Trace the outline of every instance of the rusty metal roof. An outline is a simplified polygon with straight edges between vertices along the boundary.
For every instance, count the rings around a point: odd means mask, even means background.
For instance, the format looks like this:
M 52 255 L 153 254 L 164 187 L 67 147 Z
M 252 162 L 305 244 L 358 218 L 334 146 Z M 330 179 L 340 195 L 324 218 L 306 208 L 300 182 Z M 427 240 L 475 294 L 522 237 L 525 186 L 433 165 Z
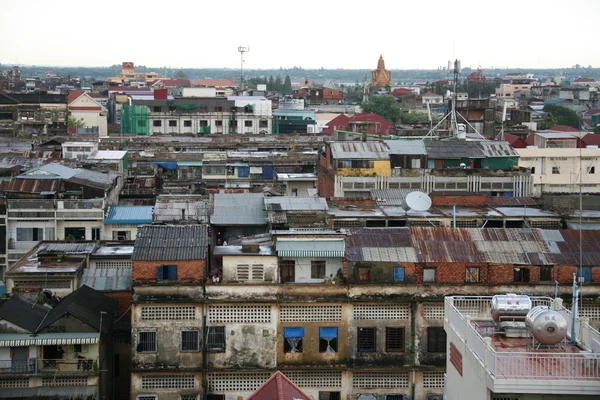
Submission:
M 331 142 L 332 159 L 355 159 L 378 160 L 389 160 L 389 151 L 387 147 L 384 143 L 373 141 L 362 142 L 358 141 L 349 141 L 345 142 Z
M 600 265 L 600 231 L 586 230 L 560 230 L 561 240 L 554 240 L 553 251 L 558 251 L 558 254 L 553 254 L 557 264 L 566 265 L 580 265 L 580 260 L 582 265 Z M 544 235 L 548 235 L 549 231 L 544 231 Z
M 490 196 L 488 202 L 489 206 L 537 206 L 537 205 L 534 199 L 530 197 L 512 197 L 494 196 Z
M 346 255 L 348 261 L 392 262 L 417 262 L 417 256 L 412 243 L 410 231 L 406 228 L 360 228 L 352 231 L 347 238 Z
M 13 192 L 33 193 L 52 192 L 57 192 L 60 187 L 60 179 L 29 179 L 15 178 L 9 181 L 0 181 L 0 191 Z
M 440 228 L 418 227 L 410 227 L 413 243 L 417 251 L 418 259 L 421 262 L 452 262 L 469 263 L 484 262 L 485 260 L 473 241 L 470 231 L 465 228 Z

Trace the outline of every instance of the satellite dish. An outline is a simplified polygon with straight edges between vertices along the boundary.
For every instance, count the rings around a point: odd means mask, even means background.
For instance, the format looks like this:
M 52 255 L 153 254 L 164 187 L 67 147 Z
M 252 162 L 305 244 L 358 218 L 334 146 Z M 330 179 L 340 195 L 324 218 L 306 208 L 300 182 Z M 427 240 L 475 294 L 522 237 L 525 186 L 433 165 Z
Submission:
M 402 208 L 407 211 L 410 209 L 417 211 L 426 211 L 430 208 L 432 204 L 432 200 L 426 193 L 418 191 L 414 191 L 409 193 L 404 200 L 402 204 Z

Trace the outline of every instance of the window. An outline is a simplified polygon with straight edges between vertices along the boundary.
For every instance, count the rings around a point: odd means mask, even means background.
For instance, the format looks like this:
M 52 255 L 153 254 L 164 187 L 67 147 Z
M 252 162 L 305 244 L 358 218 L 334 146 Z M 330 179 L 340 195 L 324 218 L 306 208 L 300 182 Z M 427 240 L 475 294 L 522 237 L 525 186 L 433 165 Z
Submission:
M 403 400 L 404 398 L 405 397 L 401 394 L 393 394 L 391 395 L 386 395 L 385 400 Z
M 385 352 L 404 352 L 405 342 L 405 331 L 403 327 L 386 327 L 385 348 Z
M 247 127 L 252 127 L 253 125 L 253 121 L 249 120 L 245 120 L 247 121 L 244 121 L 244 126 Z
M 324 353 L 333 353 L 338 351 L 338 327 L 319 327 L 319 352 Z
M 446 333 L 443 327 L 427 327 L 428 343 L 428 352 L 446 352 Z
M 281 281 L 282 283 L 291 282 L 295 282 L 295 261 L 293 260 L 284 260 L 286 261 L 281 261 L 280 266 L 280 271 Z
M 318 400 L 340 400 L 341 398 L 340 392 L 319 392 L 319 395 Z
M 480 280 L 480 268 L 478 267 L 467 267 L 466 270 L 465 283 L 478 283 Z
M 192 125 L 192 121 L 190 120 L 184 120 L 184 127 L 191 127 Z
M 101 228 L 92 228 L 92 240 L 99 240 L 101 239 L 100 234 L 101 236 Z
M 153 126 L 156 127 L 161 127 L 162 125 L 162 121 L 160 120 L 153 120 Z
M 595 174 L 595 166 L 590 166 L 592 167 L 587 167 L 587 173 L 590 174 Z
M 376 328 L 372 327 L 367 327 L 365 328 L 358 328 L 357 337 L 357 352 L 372 352 L 376 351 Z
M 531 174 L 535 174 L 535 167 L 531 167 Z
M 157 332 L 153 331 L 142 331 L 138 333 L 138 337 L 137 352 L 157 352 Z
M 394 281 L 397 282 L 403 282 L 405 279 L 405 267 L 394 267 L 393 276 Z
M 435 282 L 436 280 L 436 269 L 434 268 L 424 268 L 423 273 L 423 282 Z
M 139 395 L 135 398 L 138 400 L 158 400 L 158 396 L 156 395 Z
M 259 128 L 267 128 L 268 126 L 268 122 L 265 120 L 260 120 L 259 123 Z
M 153 108 L 153 112 L 160 112 L 162 111 L 162 107 L 158 106 L 154 106 Z
M 169 106 L 168 109 L 170 112 L 175 112 L 177 109 L 177 107 L 175 106 Z
M 203 127 L 207 127 L 208 125 L 208 121 L 206 120 L 200 120 L 200 126 Z
M 215 106 L 215 112 L 223 112 L 223 107 L 221 106 Z
M 163 266 L 159 266 L 157 269 L 157 280 L 161 281 L 164 280 L 174 281 L 177 280 L 177 266 L 175 265 L 167 265 Z
M 82 344 L 76 344 L 74 345 L 73 346 L 73 351 L 76 353 L 81 353 L 82 351 Z
M 590 266 L 583 266 L 580 268 L 578 268 L 578 273 L 577 271 L 578 276 L 582 277 L 585 284 L 586 283 L 591 283 L 592 281 L 592 267 Z
M 248 264 L 241 264 L 237 266 L 237 281 L 264 281 L 264 265 L 260 264 L 246 265 Z
M 43 240 L 43 228 L 17 228 L 17 241 L 39 241 Z
M 168 121 L 169 127 L 176 127 L 177 125 L 177 121 L 175 120 L 170 120 Z
M 516 282 L 529 282 L 530 280 L 530 273 L 529 269 L 525 268 L 514 268 L 513 271 L 514 278 L 513 281 Z
M 548 266 L 544 266 L 540 267 L 540 281 L 543 282 L 548 282 L 552 281 L 552 267 Z
M 216 120 L 215 122 L 215 126 L 223 126 L 223 121 L 221 120 Z
M 225 326 L 208 326 L 207 329 L 207 351 L 212 352 L 225 352 L 226 348 L 226 343 Z
M 326 262 L 324 261 L 311 261 L 311 278 L 314 279 L 321 279 L 325 276 L 326 272 Z
M 207 396 L 207 400 L 225 400 L 225 395 L 223 394 L 208 394 Z
M 284 327 L 284 353 L 303 353 L 303 347 L 304 327 Z
M 180 347 L 181 352 L 200 352 L 200 336 L 198 330 L 181 330 Z
M 556 166 L 552 167 L 552 174 L 560 174 L 560 168 Z
M 370 282 L 370 268 L 359 268 L 359 280 L 365 282 Z

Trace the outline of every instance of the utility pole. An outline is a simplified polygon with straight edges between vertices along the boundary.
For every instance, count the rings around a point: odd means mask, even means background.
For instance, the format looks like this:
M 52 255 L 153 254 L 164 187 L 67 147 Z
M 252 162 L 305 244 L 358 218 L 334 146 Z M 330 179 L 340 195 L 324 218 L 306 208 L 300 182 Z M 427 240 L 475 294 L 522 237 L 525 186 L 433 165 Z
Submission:
M 238 46 L 238 51 L 240 54 L 241 59 L 240 76 L 240 87 L 242 91 L 244 90 L 243 75 L 244 54 L 245 53 L 250 51 L 250 46 Z

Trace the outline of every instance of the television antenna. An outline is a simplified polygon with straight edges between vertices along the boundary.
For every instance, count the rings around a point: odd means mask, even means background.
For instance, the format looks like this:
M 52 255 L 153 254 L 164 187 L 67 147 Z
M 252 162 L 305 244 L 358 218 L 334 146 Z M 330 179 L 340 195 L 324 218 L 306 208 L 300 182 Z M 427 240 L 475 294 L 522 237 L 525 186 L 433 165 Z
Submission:
M 244 55 L 245 53 L 250 51 L 250 47 L 248 46 L 238 46 L 238 51 L 240 54 L 241 59 L 240 76 L 240 85 L 242 92 L 244 88 L 243 77 L 243 73 Z
M 466 139 L 466 128 L 465 123 L 478 135 L 485 140 L 485 137 L 474 127 L 470 124 L 466 118 L 456 111 L 457 91 L 458 80 L 462 70 L 461 61 L 457 59 L 454 62 L 448 61 L 448 71 L 452 73 L 453 77 L 452 84 L 453 88 L 453 92 L 451 96 L 451 111 L 443 117 L 422 139 L 423 140 L 434 134 L 434 133 L 442 124 L 445 120 L 450 119 L 450 138 Z M 458 117 L 460 117 L 464 123 L 459 123 Z

